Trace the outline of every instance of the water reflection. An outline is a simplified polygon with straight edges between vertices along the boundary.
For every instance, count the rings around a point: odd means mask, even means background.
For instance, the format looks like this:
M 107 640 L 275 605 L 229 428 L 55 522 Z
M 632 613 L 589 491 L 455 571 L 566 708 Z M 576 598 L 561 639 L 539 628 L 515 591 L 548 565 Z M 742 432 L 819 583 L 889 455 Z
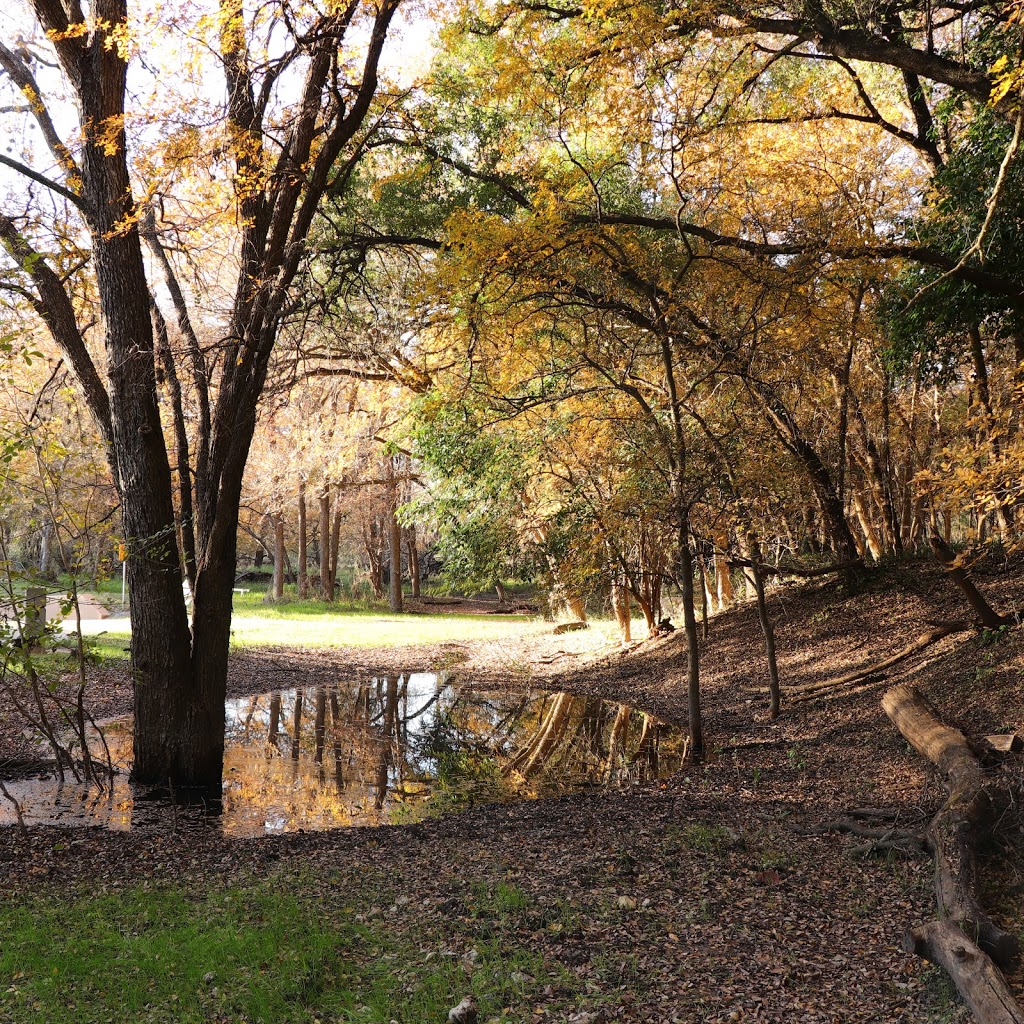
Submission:
M 217 819 L 226 834 L 236 836 L 402 822 L 455 811 L 481 803 L 529 798 L 602 785 L 619 785 L 663 775 L 677 768 L 683 751 L 682 734 L 644 713 L 595 699 L 564 694 L 483 691 L 450 685 L 432 673 L 405 673 L 358 683 L 292 689 L 229 701 L 226 707 L 225 767 L 222 805 Z M 9 780 L 5 789 L 17 800 L 26 824 L 94 824 L 111 828 L 183 826 L 199 816 L 195 812 L 141 796 L 121 776 L 103 793 L 45 778 Z M 115 763 L 127 766 L 130 756 L 130 722 L 120 721 L 103 730 Z M 0 798 L 0 823 L 14 824 L 17 815 L 8 801 Z

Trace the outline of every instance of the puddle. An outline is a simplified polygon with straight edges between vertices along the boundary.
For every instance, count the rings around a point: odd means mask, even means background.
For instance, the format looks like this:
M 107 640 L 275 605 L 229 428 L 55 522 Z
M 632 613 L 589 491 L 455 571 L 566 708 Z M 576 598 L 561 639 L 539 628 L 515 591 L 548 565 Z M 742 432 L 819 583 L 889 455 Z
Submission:
M 241 837 L 293 831 L 408 822 L 481 804 L 534 798 L 600 786 L 623 785 L 669 774 L 680 766 L 683 749 L 683 733 L 624 706 L 567 694 L 483 691 L 449 685 L 438 675 L 412 673 L 358 683 L 291 689 L 227 702 L 223 801 L 219 809 L 175 806 L 141 795 L 121 774 L 105 792 L 39 774 L 5 781 L 5 789 L 18 804 L 25 824 L 92 825 L 113 829 L 178 827 L 205 819 L 215 820 L 226 835 Z M 121 720 L 103 728 L 114 763 L 127 771 L 131 750 L 131 721 Z M 18 818 L 10 801 L 0 797 L 0 824 L 15 824 Z

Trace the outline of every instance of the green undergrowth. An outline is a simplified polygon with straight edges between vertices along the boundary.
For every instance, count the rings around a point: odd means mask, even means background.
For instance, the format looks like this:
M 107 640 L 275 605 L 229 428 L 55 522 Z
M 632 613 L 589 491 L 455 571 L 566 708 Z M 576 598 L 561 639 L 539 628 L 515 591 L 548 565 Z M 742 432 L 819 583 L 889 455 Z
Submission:
M 408 1024 L 445 1020 L 449 1009 L 471 992 L 478 1002 L 481 1020 L 513 1021 L 528 1018 L 530 1001 L 554 979 L 537 953 L 516 946 L 502 937 L 463 936 L 455 929 L 419 931 L 403 928 L 401 906 L 365 920 L 350 887 L 306 879 L 280 878 L 260 883 L 194 893 L 183 888 L 137 886 L 92 898 L 67 899 L 59 895 L 31 897 L 0 907 L 0 1020 L 7 1024 L 101 1024 L 230 1021 L 239 1024 L 369 1024 L 373 1022 Z

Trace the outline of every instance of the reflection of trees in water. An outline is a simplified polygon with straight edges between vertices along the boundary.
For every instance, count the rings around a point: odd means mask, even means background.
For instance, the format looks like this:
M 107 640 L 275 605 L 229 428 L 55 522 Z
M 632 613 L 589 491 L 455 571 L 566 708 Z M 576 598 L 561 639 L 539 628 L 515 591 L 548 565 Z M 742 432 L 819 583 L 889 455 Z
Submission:
M 228 774 L 240 799 L 260 807 L 288 801 L 287 814 L 318 815 L 331 825 L 378 820 L 386 808 L 420 803 L 465 806 L 547 788 L 623 781 L 657 774 L 663 737 L 662 725 L 645 714 L 595 699 L 564 694 L 527 695 L 459 689 L 420 678 L 411 685 L 408 672 L 363 682 L 305 688 L 264 695 L 240 707 L 228 724 L 228 746 L 233 770 Z M 245 744 L 249 754 L 233 756 L 237 744 Z M 305 799 L 305 811 L 296 807 Z M 314 822 L 296 823 L 309 828 Z
M 535 717 L 526 739 L 504 766 L 503 774 L 526 781 L 542 775 L 566 774 L 585 778 L 592 782 L 616 783 L 628 777 L 632 781 L 639 781 L 659 775 L 662 738 L 666 726 L 646 713 L 637 711 L 625 705 L 615 705 L 596 699 L 561 693 L 545 699 Z

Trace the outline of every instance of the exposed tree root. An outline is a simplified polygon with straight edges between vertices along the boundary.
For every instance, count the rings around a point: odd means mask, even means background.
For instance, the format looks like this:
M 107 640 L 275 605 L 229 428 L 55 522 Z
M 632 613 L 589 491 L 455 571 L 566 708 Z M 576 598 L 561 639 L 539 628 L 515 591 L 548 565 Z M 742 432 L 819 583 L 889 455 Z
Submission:
M 889 689 L 882 700 L 883 709 L 902 735 L 942 772 L 949 796 L 927 827 L 926 838 L 935 860 L 935 891 L 940 920 L 911 931 L 906 940 L 907 948 L 944 967 L 981 1024 L 1024 1024 L 1024 1015 L 1010 993 L 998 967 L 1009 967 L 1020 954 L 1018 939 L 995 924 L 978 902 L 976 850 L 979 839 L 990 831 L 999 813 L 1010 802 L 1011 786 L 997 777 L 986 775 L 963 734 L 944 724 L 924 697 L 912 686 L 905 684 Z
M 940 624 L 920 635 L 911 643 L 892 656 L 841 677 L 793 686 L 783 687 L 783 693 L 787 696 L 797 696 L 807 694 L 817 694 L 823 691 L 841 688 L 864 682 L 948 636 L 974 629 L 973 624 L 965 621 L 957 621 Z
M 805 830 L 807 834 L 824 834 L 836 832 L 847 833 L 870 841 L 850 849 L 851 854 L 861 856 L 880 854 L 900 853 L 906 855 L 921 854 L 926 848 L 925 838 L 921 832 L 893 827 L 883 829 L 871 828 L 851 822 L 843 821 L 835 821 Z

